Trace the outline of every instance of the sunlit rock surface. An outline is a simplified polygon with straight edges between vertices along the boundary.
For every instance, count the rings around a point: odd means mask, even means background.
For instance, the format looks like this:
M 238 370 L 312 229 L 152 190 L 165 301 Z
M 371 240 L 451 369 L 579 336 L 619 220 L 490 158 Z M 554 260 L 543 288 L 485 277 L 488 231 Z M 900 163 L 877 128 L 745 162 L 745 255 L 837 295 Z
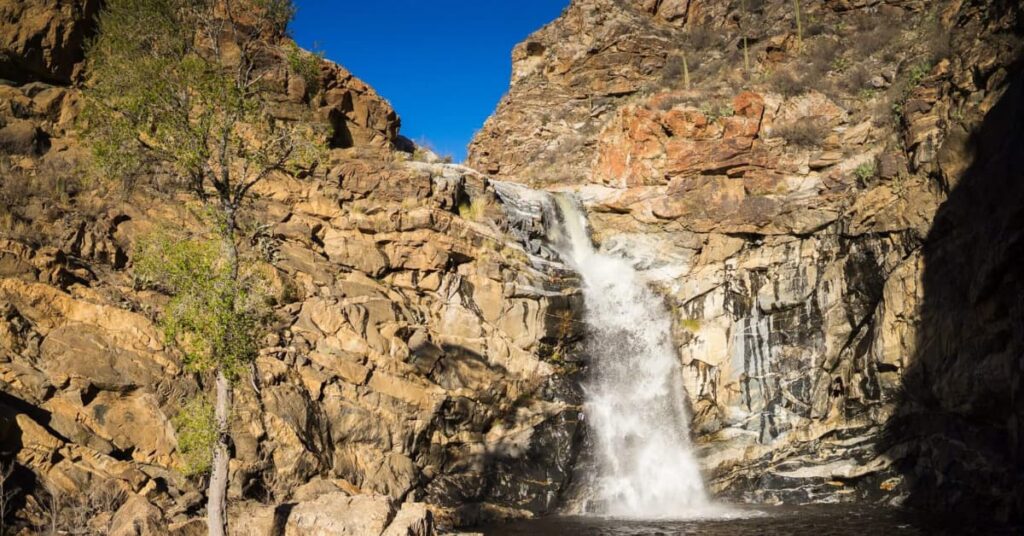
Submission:
M 233 526 L 265 530 L 280 525 L 287 534 L 432 534 L 434 525 L 470 524 L 481 518 L 520 517 L 553 509 L 576 457 L 579 396 L 566 364 L 552 357 L 556 345 L 579 335 L 572 319 L 580 301 L 574 276 L 549 253 L 524 250 L 522 238 L 537 241 L 544 229 L 509 223 L 505 207 L 486 176 L 458 166 L 412 162 L 409 154 L 397 152 L 399 119 L 388 103 L 341 67 L 324 62 L 318 92 L 307 91 L 285 65 L 283 52 L 270 50 L 281 65 L 266 77 L 280 119 L 312 121 L 326 129 L 332 149 L 325 165 L 296 176 L 277 174 L 258 186 L 258 202 L 248 214 L 246 251 L 266 268 L 276 319 L 250 372 L 237 386 L 232 421 L 231 501 Z M 0 148 L 3 152 L 0 246 L 0 410 L 4 464 L 14 463 L 25 497 L 21 520 L 43 522 L 43 488 L 59 493 L 89 515 L 93 532 L 191 533 L 202 528 L 203 482 L 182 477 L 178 440 L 171 419 L 208 379 L 184 371 L 180 355 L 167 346 L 156 320 L 166 296 L 136 289 L 131 276 L 133 245 L 142 234 L 164 226 L 194 225 L 186 200 L 161 192 L 159 176 L 124 197 L 80 176 L 84 150 L 72 131 L 80 100 L 77 87 L 27 71 L 10 61 L 26 78 L 0 87 Z M 51 26 L 82 24 L 88 13 L 58 3 L 26 6 L 35 15 L 3 23 L 16 26 L 47 17 Z M 64 42 L 42 41 L 47 61 L 63 62 L 51 72 L 70 72 L 81 51 L 62 60 Z
M 483 169 L 531 185 L 574 191 L 586 204 L 601 249 L 630 259 L 663 294 L 675 318 L 674 329 L 693 417 L 692 430 L 710 486 L 720 495 L 755 502 L 874 501 L 942 509 L 952 506 L 1002 519 L 1021 516 L 1020 497 L 1011 481 L 1021 472 L 1017 432 L 1022 414 L 1012 395 L 1020 388 L 1021 329 L 1007 324 L 1019 308 L 1017 280 L 995 268 L 1016 263 L 1019 228 L 1019 172 L 1009 171 L 1021 144 L 1011 121 L 1019 116 L 1021 17 L 1019 5 L 968 2 L 803 2 L 803 35 L 798 37 L 791 2 L 772 3 L 680 2 L 620 2 L 574 1 L 561 16 L 514 50 L 512 86 L 471 147 L 470 162 Z M 953 253 L 970 241 L 973 253 Z
M 268 179 L 249 218 L 247 252 L 267 264 L 277 319 L 247 379 L 239 384 L 232 426 L 231 507 L 235 527 L 418 534 L 453 525 L 546 513 L 560 504 L 585 444 L 578 379 L 587 367 L 579 279 L 544 242 L 545 222 L 535 194 L 514 182 L 572 191 L 585 203 L 601 251 L 627 258 L 666 300 L 692 417 L 691 436 L 710 489 L 721 497 L 770 502 L 869 500 L 1020 518 L 1021 334 L 1020 238 L 1021 8 L 1013 2 L 834 1 L 805 3 L 803 43 L 796 38 L 789 2 L 750 2 L 745 14 L 731 2 L 577 0 L 558 19 L 514 49 L 513 86 L 472 146 L 469 167 L 409 161 L 392 106 L 341 67 L 324 62 L 316 94 L 282 64 L 269 79 L 280 120 L 310 120 L 327 131 L 333 151 L 322 167 Z M 203 485 L 182 476 L 173 416 L 205 379 L 185 372 L 178 354 L 165 346 L 156 319 L 167 297 L 137 289 L 131 277 L 133 243 L 147 230 L 194 221 L 182 201 L 161 191 L 159 176 L 125 198 L 83 179 L 78 167 L 84 150 L 72 133 L 79 106 L 80 49 L 92 4 L 40 1 L 0 6 L 0 363 L 0 443 L 3 462 L 17 464 L 22 519 L 40 520 L 44 485 L 85 506 L 91 530 L 100 533 L 202 533 Z

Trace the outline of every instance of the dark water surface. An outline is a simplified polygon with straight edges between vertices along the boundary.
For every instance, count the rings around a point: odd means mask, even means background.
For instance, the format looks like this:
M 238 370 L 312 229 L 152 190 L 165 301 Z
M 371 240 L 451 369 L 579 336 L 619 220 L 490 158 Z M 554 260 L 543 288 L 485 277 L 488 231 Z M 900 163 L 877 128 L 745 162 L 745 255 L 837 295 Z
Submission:
M 977 526 L 954 518 L 934 518 L 897 510 L 847 505 L 810 505 L 806 506 L 782 506 L 732 507 L 731 513 L 712 519 L 673 521 L 643 520 L 616 520 L 587 517 L 552 517 L 470 529 L 491 536 L 634 536 L 689 535 L 714 536 L 781 535 L 803 536 L 838 535 L 872 536 L 877 535 L 986 534 L 1022 534 L 1012 530 Z

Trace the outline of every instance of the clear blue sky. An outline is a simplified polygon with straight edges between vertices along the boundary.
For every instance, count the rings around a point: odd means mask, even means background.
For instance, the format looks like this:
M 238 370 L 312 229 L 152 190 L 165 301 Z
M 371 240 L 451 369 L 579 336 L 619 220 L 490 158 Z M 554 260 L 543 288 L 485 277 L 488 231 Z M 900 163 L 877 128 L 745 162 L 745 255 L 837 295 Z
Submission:
M 318 48 L 330 59 L 344 66 L 390 101 L 402 119 L 402 135 L 417 141 L 428 139 L 441 154 L 450 153 L 460 162 L 465 156 L 465 148 L 475 131 L 480 128 L 508 87 L 511 68 L 510 55 L 514 45 L 559 15 L 570 0 L 295 0 L 298 10 L 291 27 L 293 38 L 304 48 Z

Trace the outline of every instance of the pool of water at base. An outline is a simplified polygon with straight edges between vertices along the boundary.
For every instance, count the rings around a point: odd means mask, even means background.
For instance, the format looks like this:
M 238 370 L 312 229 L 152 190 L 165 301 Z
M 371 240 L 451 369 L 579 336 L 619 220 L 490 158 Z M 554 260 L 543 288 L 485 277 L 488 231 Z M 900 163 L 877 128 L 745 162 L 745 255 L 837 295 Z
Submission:
M 849 535 L 862 536 L 887 535 L 901 536 L 943 534 L 1024 534 L 1014 530 L 966 523 L 953 517 L 938 518 L 899 510 L 851 505 L 763 506 L 731 506 L 728 513 L 711 518 L 683 520 L 641 520 L 607 519 L 595 517 L 564 517 L 556 516 L 475 528 L 468 531 L 491 536 L 664 536 L 686 535 L 717 536 L 780 535 L 797 536 Z

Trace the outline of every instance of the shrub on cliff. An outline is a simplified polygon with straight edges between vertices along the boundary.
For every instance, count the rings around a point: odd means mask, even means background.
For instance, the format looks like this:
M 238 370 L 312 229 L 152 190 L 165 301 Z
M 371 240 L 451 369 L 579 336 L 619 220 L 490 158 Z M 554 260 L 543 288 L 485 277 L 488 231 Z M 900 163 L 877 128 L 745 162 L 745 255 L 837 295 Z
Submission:
M 830 130 L 824 122 L 816 118 L 805 117 L 786 124 L 776 126 L 773 130 L 775 135 L 784 139 L 790 144 L 801 147 L 818 147 L 822 145 Z
M 253 187 L 272 173 L 311 168 L 321 155 L 324 136 L 305 123 L 281 120 L 273 116 L 273 104 L 266 78 L 273 74 L 293 8 L 289 0 L 109 0 L 98 21 L 99 33 L 87 50 L 88 69 L 82 130 L 92 149 L 95 167 L 100 177 L 118 179 L 127 188 L 156 169 L 171 172 L 173 186 L 190 193 L 204 207 L 216 246 L 198 244 L 185 254 L 168 244 L 151 252 L 171 265 L 158 266 L 165 290 L 174 296 L 165 320 L 171 339 L 185 353 L 187 362 L 196 370 L 209 370 L 215 377 L 215 434 L 207 508 L 209 534 L 219 536 L 226 533 L 226 498 L 229 451 L 228 420 L 233 383 L 255 355 L 255 328 L 240 250 L 239 212 L 247 206 Z

